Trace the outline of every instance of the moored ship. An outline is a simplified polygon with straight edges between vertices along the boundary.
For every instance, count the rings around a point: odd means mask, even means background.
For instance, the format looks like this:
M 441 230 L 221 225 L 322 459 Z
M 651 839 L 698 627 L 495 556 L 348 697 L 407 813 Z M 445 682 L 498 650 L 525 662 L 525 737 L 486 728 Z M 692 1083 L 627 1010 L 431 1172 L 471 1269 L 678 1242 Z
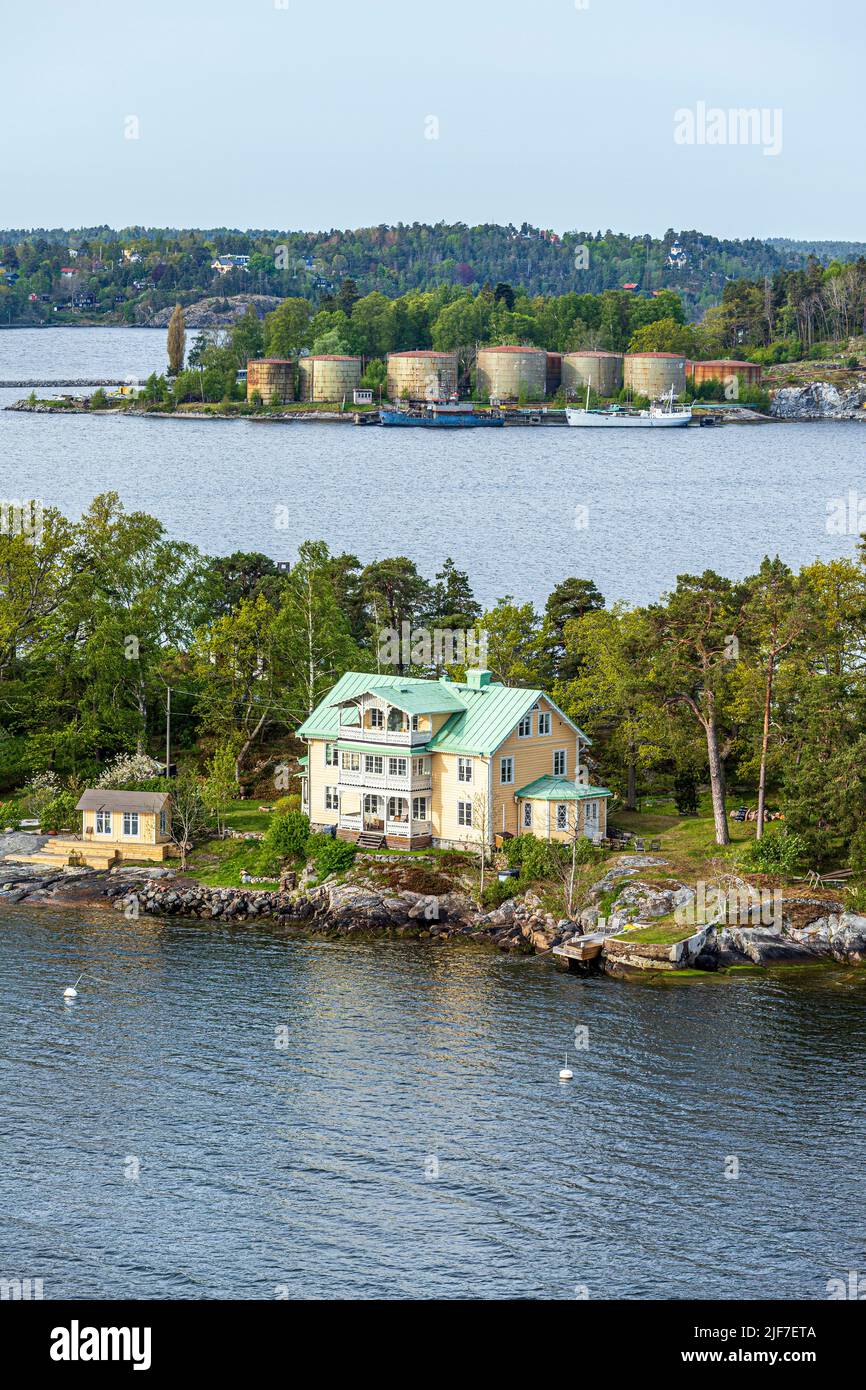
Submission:
M 472 402 L 460 403 L 454 396 L 446 400 L 427 402 L 422 409 L 385 408 L 380 411 L 380 423 L 386 426 L 436 428 L 465 428 L 502 426 L 506 420 L 503 413 L 497 411 L 477 412 Z
M 691 406 L 674 404 L 673 387 L 669 397 L 661 401 L 653 402 L 647 409 L 637 409 L 616 404 L 605 408 L 589 408 L 589 390 L 586 406 L 582 408 L 567 407 L 566 412 L 567 424 L 572 427 L 632 428 L 641 427 L 671 428 L 690 425 L 692 418 Z

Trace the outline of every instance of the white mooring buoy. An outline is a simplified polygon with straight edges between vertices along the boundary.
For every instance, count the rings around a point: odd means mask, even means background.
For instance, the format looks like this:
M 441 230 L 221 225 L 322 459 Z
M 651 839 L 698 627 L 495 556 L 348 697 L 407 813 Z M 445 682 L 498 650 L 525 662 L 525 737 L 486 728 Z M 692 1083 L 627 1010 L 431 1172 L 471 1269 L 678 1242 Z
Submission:
M 65 989 L 63 995 L 64 999 L 72 999 L 77 998 L 78 992 L 76 987 L 84 977 L 82 973 L 75 983 L 75 986 L 70 986 Z
M 559 1072 L 559 1080 L 568 1080 L 573 1079 L 573 1071 L 568 1066 L 567 1051 L 565 1054 L 565 1066 Z

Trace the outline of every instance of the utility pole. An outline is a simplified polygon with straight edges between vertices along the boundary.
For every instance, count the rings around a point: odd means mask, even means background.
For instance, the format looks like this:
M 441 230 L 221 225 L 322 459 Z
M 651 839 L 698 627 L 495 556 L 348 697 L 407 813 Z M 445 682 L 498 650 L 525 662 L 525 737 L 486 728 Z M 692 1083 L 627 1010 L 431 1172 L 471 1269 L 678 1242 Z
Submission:
M 165 777 L 169 778 L 170 756 L 171 728 L 171 687 L 167 686 L 166 734 Z

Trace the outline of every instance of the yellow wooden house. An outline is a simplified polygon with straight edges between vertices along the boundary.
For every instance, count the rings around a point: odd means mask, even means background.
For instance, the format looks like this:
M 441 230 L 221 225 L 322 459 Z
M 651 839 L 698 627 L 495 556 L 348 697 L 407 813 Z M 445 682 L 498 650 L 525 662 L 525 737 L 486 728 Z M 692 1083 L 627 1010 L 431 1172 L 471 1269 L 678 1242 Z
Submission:
M 79 864 L 94 868 L 104 868 L 126 861 L 162 862 L 172 854 L 170 794 L 164 793 L 87 789 L 75 807 L 83 814 L 81 835 L 50 838 L 39 852 L 27 857 L 29 862 L 64 864 Z
M 480 839 L 492 844 L 497 835 L 532 834 L 540 838 L 568 840 L 576 833 L 597 841 L 606 834 L 606 805 L 610 790 L 590 784 L 583 756 L 591 741 L 542 690 L 510 687 L 494 682 L 488 671 L 470 670 L 464 683 L 356 672 L 346 673 L 299 728 L 308 745 L 302 781 L 302 804 L 315 828 L 334 827 L 337 835 L 369 847 L 477 847 Z

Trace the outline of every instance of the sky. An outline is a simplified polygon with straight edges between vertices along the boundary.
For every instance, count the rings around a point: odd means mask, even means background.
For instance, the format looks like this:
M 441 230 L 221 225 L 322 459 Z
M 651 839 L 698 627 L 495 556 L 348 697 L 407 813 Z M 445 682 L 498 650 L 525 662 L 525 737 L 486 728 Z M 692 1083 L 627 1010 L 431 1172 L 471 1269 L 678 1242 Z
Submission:
M 370 0 L 364 5 L 342 0 L 151 0 L 134 8 L 103 0 L 43 0 L 39 5 L 5 5 L 0 36 L 0 227 L 175 226 L 315 230 L 400 222 L 528 223 L 557 230 L 615 230 L 633 234 L 695 229 L 720 236 L 861 240 L 866 234 L 866 186 L 860 170 L 863 73 L 862 9 L 851 0 L 725 0 L 725 4 L 638 0 Z M 763 119 L 745 142 L 734 110 L 757 109 Z

